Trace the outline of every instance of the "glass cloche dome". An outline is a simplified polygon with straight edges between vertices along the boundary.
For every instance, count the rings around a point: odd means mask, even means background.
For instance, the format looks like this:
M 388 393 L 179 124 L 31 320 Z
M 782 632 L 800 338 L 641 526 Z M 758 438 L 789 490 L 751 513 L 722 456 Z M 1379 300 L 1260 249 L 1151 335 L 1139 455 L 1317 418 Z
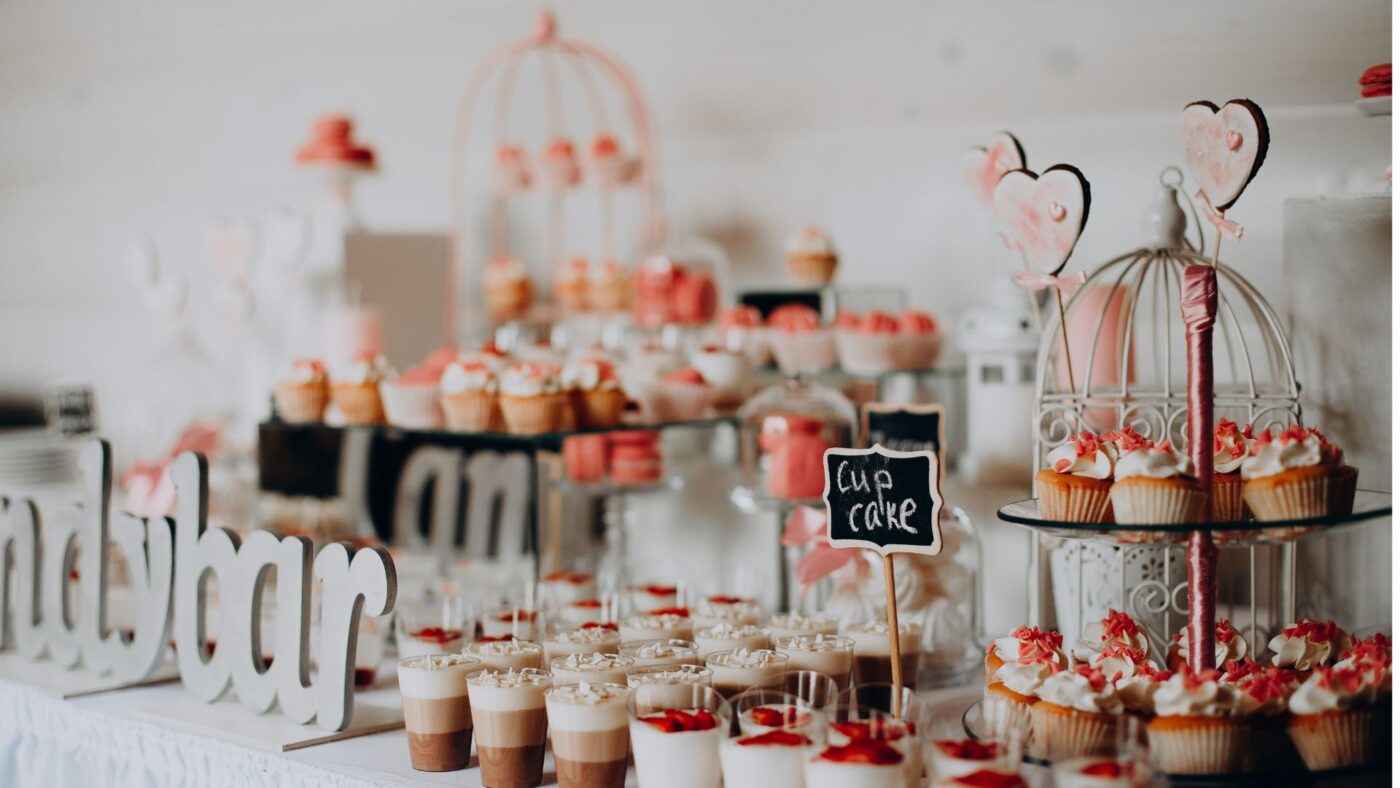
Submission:
M 856 434 L 856 410 L 853 404 L 837 390 L 815 382 L 802 375 L 794 375 L 755 394 L 737 411 L 740 429 L 740 483 L 734 492 L 734 503 L 747 510 L 800 505 L 820 506 L 824 486 L 823 455 L 827 448 L 854 446 Z

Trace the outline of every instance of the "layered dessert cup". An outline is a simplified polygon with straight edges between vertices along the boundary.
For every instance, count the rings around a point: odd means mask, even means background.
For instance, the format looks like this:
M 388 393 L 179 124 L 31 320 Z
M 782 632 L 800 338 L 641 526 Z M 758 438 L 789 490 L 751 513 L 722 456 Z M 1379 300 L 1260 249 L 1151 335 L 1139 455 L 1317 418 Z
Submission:
M 788 670 L 811 671 L 829 676 L 843 689 L 850 686 L 854 662 L 854 640 L 850 637 L 819 635 L 811 636 L 804 635 L 775 638 L 774 650 L 789 657 Z
M 890 633 L 887 624 L 883 620 L 850 626 L 845 633 L 854 641 L 855 679 L 858 683 L 891 682 L 893 674 L 891 662 Z M 911 688 L 915 686 L 919 666 L 921 627 L 915 623 L 899 624 L 899 642 L 904 686 Z
M 540 644 L 507 637 L 505 638 L 483 638 L 468 645 L 464 652 L 480 660 L 484 668 L 499 671 L 518 671 L 526 669 L 544 669 L 543 650 Z
M 469 615 L 467 606 L 460 598 L 450 597 L 407 606 L 396 617 L 394 628 L 395 640 L 400 657 L 452 654 L 461 652 L 467 637 L 475 627 L 475 620 Z
M 549 673 L 532 669 L 505 672 L 485 670 L 468 677 L 467 682 L 476 737 L 482 784 L 488 788 L 528 788 L 541 784 L 547 727 L 545 695 L 553 680 Z
M 605 653 L 617 653 L 622 643 L 616 624 L 591 622 L 587 622 L 577 627 L 558 631 L 548 637 L 543 643 L 545 660 L 553 662 L 554 658 L 575 654 L 600 652 Z
M 720 749 L 720 760 L 725 788 L 804 788 L 804 761 L 814 753 L 815 742 L 809 735 L 800 730 L 773 729 L 758 733 L 746 734 L 723 740 Z
M 752 650 L 767 649 L 771 647 L 771 637 L 768 631 L 752 624 L 744 625 L 736 625 L 729 623 L 720 623 L 701 629 L 695 629 L 694 640 L 698 647 L 701 657 L 706 657 L 717 652 L 744 649 Z
M 615 684 L 580 683 L 554 687 L 546 692 L 546 706 L 550 736 L 559 785 L 563 788 L 622 788 L 626 779 L 629 745 L 628 717 L 626 709 L 627 687 Z
M 632 609 L 639 614 L 658 609 L 676 607 L 678 597 L 678 587 L 673 585 L 659 584 L 652 583 L 634 586 L 627 589 L 628 598 L 632 605 Z
M 623 621 L 620 627 L 620 634 L 623 642 L 676 639 L 693 640 L 694 631 L 692 621 L 687 614 L 682 613 L 683 609 L 664 609 L 647 615 L 634 616 Z
M 905 788 L 904 753 L 898 748 L 880 740 L 859 740 L 840 745 L 830 745 L 806 761 L 804 771 L 806 788 Z
M 622 643 L 619 653 L 634 660 L 634 668 L 680 665 L 694 665 L 703 666 L 703 660 L 699 655 L 699 647 L 694 641 L 678 639 L 635 641 Z
M 573 601 L 559 606 L 556 612 L 559 622 L 566 624 L 580 625 L 592 621 L 600 621 L 604 619 L 604 601 L 597 598 L 586 598 Z
M 634 668 L 627 676 L 627 685 L 632 688 L 653 684 L 672 685 L 686 684 L 713 685 L 713 671 L 705 666 L 690 664 L 679 664 L 675 665 L 657 665 L 648 667 Z
M 941 739 L 930 742 L 927 751 L 927 760 L 934 779 L 959 777 L 996 766 L 1003 760 L 1004 750 L 1000 744 L 981 742 L 969 739 Z
M 592 574 L 585 572 L 557 571 L 545 575 L 541 581 L 543 594 L 547 600 L 557 608 L 561 608 L 574 602 L 595 597 L 596 585 Z
M 595 653 L 575 653 L 553 659 L 549 664 L 556 685 L 563 685 L 586 682 L 592 684 L 616 684 L 625 686 L 627 682 L 627 675 L 633 664 L 632 659 L 615 654 L 609 654 Z
M 639 788 L 718 788 L 722 782 L 718 750 L 730 727 L 730 710 L 726 701 L 712 688 L 695 684 L 648 684 L 632 689 L 627 704 L 632 747 Z
M 708 628 L 723 623 L 727 623 L 735 626 L 758 625 L 761 619 L 761 610 L 752 599 L 725 595 L 712 595 L 704 600 L 693 614 L 696 629 Z
M 713 673 L 713 686 L 727 699 L 752 688 L 773 688 L 781 686 L 782 676 L 787 668 L 788 657 L 770 649 L 738 649 L 711 654 L 706 659 L 706 665 Z
M 737 722 L 738 732 L 742 735 L 752 735 L 780 729 L 802 732 L 817 740 L 825 741 L 825 716 L 789 693 L 771 689 L 755 689 L 744 692 L 730 700 L 731 710 Z
M 398 664 L 398 676 L 411 762 L 414 769 L 431 772 L 452 771 L 466 768 L 470 757 L 473 722 L 467 687 L 467 677 L 481 668 L 480 661 L 466 655 L 422 655 L 401 659 Z
M 873 708 L 858 707 L 852 710 L 853 716 L 831 724 L 828 731 L 828 743 L 840 747 L 857 747 L 861 745 L 883 744 L 895 749 L 901 756 L 898 761 L 906 785 L 915 786 L 920 783 L 923 769 L 923 757 L 921 741 L 914 724 Z M 860 750 L 853 750 L 843 755 L 843 763 L 859 762 Z M 887 754 L 877 753 L 871 757 L 888 758 Z M 881 785 L 885 783 L 876 782 L 868 784 Z
M 820 613 L 809 615 L 792 612 L 774 615 L 768 620 L 767 628 L 775 640 L 782 637 L 823 635 L 832 636 L 837 635 L 839 630 L 839 621 L 835 616 Z
M 541 633 L 540 628 L 541 617 L 539 611 L 516 608 L 506 608 L 494 612 L 482 618 L 482 634 L 487 637 L 501 637 L 510 636 L 517 639 L 538 642 Z

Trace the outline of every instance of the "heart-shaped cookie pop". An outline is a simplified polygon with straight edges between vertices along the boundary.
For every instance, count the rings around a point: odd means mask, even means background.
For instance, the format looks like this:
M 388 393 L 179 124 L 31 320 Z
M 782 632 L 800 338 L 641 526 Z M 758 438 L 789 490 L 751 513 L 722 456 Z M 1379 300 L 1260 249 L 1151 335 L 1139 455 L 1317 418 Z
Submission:
M 1089 183 L 1076 167 L 1058 163 L 1038 175 L 1025 169 L 1010 170 L 1000 179 L 994 192 L 993 205 L 1004 232 L 1025 254 L 1031 265 L 1046 274 L 1057 275 L 1069 258 L 1087 221 L 1091 199 Z
M 1184 108 L 1180 123 L 1180 134 L 1188 168 L 1208 200 L 1217 209 L 1222 211 L 1232 206 L 1261 167 L 1269 146 L 1269 129 L 1261 109 L 1252 101 L 1245 99 L 1233 99 L 1220 108 L 1208 101 L 1193 102 Z
M 997 183 L 1007 171 L 1026 168 L 1025 152 L 1016 137 L 1009 132 L 1003 131 L 997 134 L 989 145 L 971 148 L 964 154 L 961 164 L 961 171 L 965 181 L 975 197 L 984 204 L 991 205 Z

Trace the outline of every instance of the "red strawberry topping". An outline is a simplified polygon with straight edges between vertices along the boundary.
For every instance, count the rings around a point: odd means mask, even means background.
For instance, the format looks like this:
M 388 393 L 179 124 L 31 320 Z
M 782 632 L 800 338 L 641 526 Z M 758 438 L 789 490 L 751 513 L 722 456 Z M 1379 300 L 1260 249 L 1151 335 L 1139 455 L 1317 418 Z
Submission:
M 736 744 L 740 746 L 784 746 L 788 747 L 809 746 L 812 742 L 807 736 L 789 731 L 779 730 L 774 730 L 764 733 L 739 739 Z
M 648 611 L 647 615 L 652 616 L 658 616 L 671 615 L 683 617 L 690 617 L 690 610 L 686 607 L 666 607 L 655 609 Z
M 482 636 L 475 641 L 481 643 L 490 642 L 498 642 L 510 640 L 515 640 L 514 636 L 510 634 L 506 634 L 499 636 Z
M 602 608 L 602 602 L 598 599 L 586 599 L 573 602 L 571 606 L 581 608 Z
M 761 726 L 774 728 L 787 727 L 798 727 L 806 724 L 811 720 L 811 715 L 793 706 L 776 707 L 766 706 L 761 706 L 751 710 L 750 715 L 754 723 Z
M 835 723 L 831 727 L 853 741 L 877 740 L 882 741 L 895 741 L 903 738 L 913 730 L 913 724 L 902 721 L 890 722 L 883 718 L 849 720 Z
M 990 760 L 996 758 L 1000 753 L 1000 746 L 994 743 L 984 743 L 969 739 L 943 740 L 935 741 L 934 745 L 948 757 L 964 760 Z
M 611 622 L 598 622 L 590 621 L 582 624 L 579 628 L 583 630 L 598 629 L 603 629 L 617 631 L 618 629 L 618 624 Z
M 495 620 L 502 622 L 508 622 L 533 621 L 537 618 L 538 611 L 528 610 L 513 610 L 495 616 Z
M 721 595 L 709 596 L 707 600 L 710 604 L 719 605 L 732 605 L 746 602 L 747 600 L 741 597 Z
M 904 756 L 900 751 L 882 741 L 854 740 L 845 746 L 830 746 L 819 755 L 824 760 L 840 763 L 855 763 L 881 765 L 897 765 L 903 762 Z
M 462 637 L 462 631 L 458 629 L 446 629 L 439 627 L 425 627 L 411 634 L 412 637 L 439 645 L 443 645 Z
M 1117 778 L 1123 776 L 1126 770 L 1122 764 L 1116 761 L 1110 761 L 1106 760 L 1093 763 L 1086 766 L 1081 769 L 1079 773 L 1091 776 L 1113 778 Z
M 547 582 L 563 582 L 575 585 L 580 585 L 586 583 L 592 578 L 590 574 L 582 572 L 557 571 L 546 575 L 543 579 Z
M 677 592 L 677 587 L 657 584 L 650 584 L 641 586 L 635 589 L 654 596 L 674 596 Z
M 1018 788 L 1026 785 L 1025 780 L 1018 774 L 1011 772 L 1003 772 L 984 769 L 956 778 L 955 785 L 972 786 L 991 788 Z
M 669 710 L 643 716 L 639 720 L 665 733 L 687 732 L 709 730 L 718 727 L 718 721 L 712 713 L 705 709 L 692 709 L 690 710 Z

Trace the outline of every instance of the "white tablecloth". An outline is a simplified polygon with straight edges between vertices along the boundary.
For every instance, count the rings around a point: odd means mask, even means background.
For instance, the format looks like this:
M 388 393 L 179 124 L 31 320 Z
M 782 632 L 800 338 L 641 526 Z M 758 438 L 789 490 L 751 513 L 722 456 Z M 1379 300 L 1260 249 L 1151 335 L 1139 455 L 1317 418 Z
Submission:
M 283 753 L 271 753 L 136 719 L 132 713 L 142 708 L 178 698 L 183 691 L 178 683 L 112 692 L 64 701 L 19 684 L 0 682 L 0 786 L 28 786 L 99 788 L 103 786 L 283 786 L 337 788 L 427 785 L 480 786 L 477 769 L 436 774 L 415 771 L 410 766 L 405 734 L 401 730 L 350 739 Z M 935 730 L 951 735 L 963 710 L 978 695 L 975 689 L 939 691 L 927 695 L 936 712 Z M 397 688 L 390 686 L 359 694 L 357 698 L 384 705 L 397 702 Z M 552 765 L 546 761 L 546 785 L 552 782 Z

